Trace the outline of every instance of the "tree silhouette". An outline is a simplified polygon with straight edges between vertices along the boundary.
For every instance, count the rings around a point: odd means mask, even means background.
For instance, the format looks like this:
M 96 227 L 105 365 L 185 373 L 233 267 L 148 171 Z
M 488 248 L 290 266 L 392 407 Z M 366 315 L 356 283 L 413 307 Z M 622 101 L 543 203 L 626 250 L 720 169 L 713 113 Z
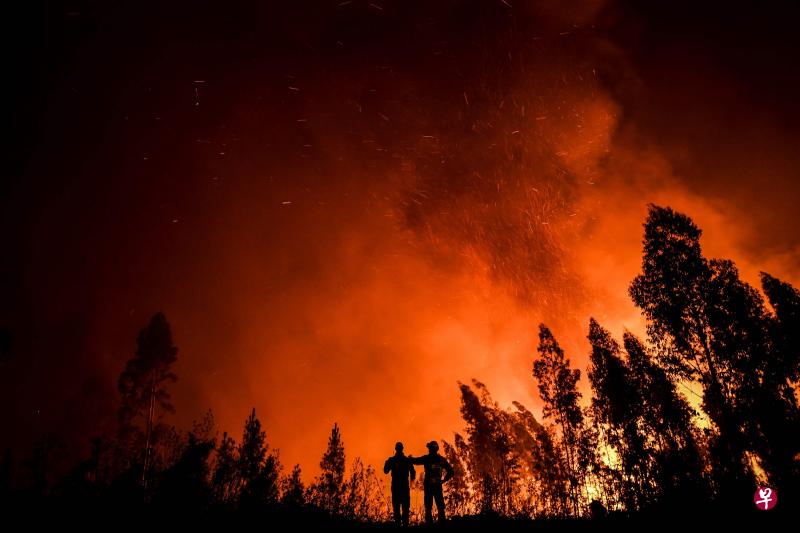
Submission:
M 513 492 L 517 466 L 517 459 L 512 453 L 511 439 L 506 430 L 507 420 L 504 412 L 495 404 L 483 383 L 473 380 L 474 387 L 481 394 L 480 398 L 468 385 L 459 384 L 461 392 L 461 414 L 467 425 L 468 462 L 480 512 L 507 512 L 510 507 L 510 498 Z
M 705 258 L 700 247 L 701 231 L 687 215 L 651 205 L 645 229 L 642 272 L 631 284 L 629 293 L 648 321 L 645 342 L 625 331 L 622 346 L 592 318 L 587 336 L 591 347 L 587 376 L 591 386 L 590 407 L 584 409 L 578 387 L 580 376 L 548 328 L 541 324 L 533 372 L 543 404 L 544 426 L 519 402 L 502 409 L 482 382 L 458 383 L 465 431 L 443 442 L 443 453 L 457 474 L 444 489 L 453 514 L 498 514 L 510 517 L 589 517 L 613 519 L 615 512 L 670 512 L 691 502 L 735 502 L 752 490 L 751 482 L 764 477 L 788 501 L 797 496 L 800 473 L 800 410 L 796 388 L 800 375 L 800 293 L 793 286 L 762 272 L 762 293 L 743 281 L 732 261 Z M 52 433 L 45 433 L 24 465 L 29 479 L 13 480 L 9 453 L 0 464 L 0 495 L 15 500 L 14 485 L 24 488 L 23 498 L 71 507 L 85 502 L 109 504 L 118 511 L 177 508 L 185 512 L 269 511 L 262 516 L 316 517 L 325 524 L 332 519 L 379 523 L 387 517 L 386 495 L 375 471 L 356 457 L 346 475 L 344 446 L 338 424 L 334 424 L 320 463 L 321 473 L 306 490 L 298 464 L 284 477 L 277 450 L 271 450 L 254 408 L 246 419 L 240 444 L 224 432 L 218 446 L 211 411 L 188 431 L 162 424 L 162 415 L 173 410 L 165 387 L 176 378 L 171 369 L 177 354 L 166 318 L 158 312 L 138 335 L 136 351 L 117 381 L 121 398 L 116 439 L 106 434 L 93 440 L 90 454 L 70 468 L 61 468 L 63 449 Z M 678 387 L 692 394 L 702 390 L 700 407 L 710 424 L 701 421 Z
M 295 464 L 290 474 L 281 480 L 281 503 L 289 507 L 300 507 L 306 504 L 306 491 L 301 474 L 301 468 L 299 464 Z
M 508 432 L 511 438 L 512 452 L 516 459 L 518 469 L 516 473 L 517 483 L 515 490 L 515 509 L 517 513 L 530 516 L 546 515 L 553 516 L 564 515 L 567 506 L 568 496 L 563 469 L 563 461 L 553 443 L 551 432 L 536 420 L 533 414 L 519 402 L 513 402 L 514 410 L 508 413 L 509 428 Z
M 191 510 L 195 511 L 205 509 L 211 501 L 211 487 L 209 483 L 210 471 L 208 459 L 215 446 L 214 441 L 198 438 L 194 433 L 190 431 L 184 449 L 177 461 L 162 473 L 160 477 L 154 500 L 158 503 L 183 511 Z
M 528 495 L 533 501 L 533 505 L 530 510 L 533 515 L 556 516 L 563 516 L 567 514 L 569 489 L 568 488 L 568 479 L 563 462 L 554 438 L 552 428 L 548 428 L 538 423 L 530 412 L 518 403 L 519 412 L 518 418 L 525 426 L 531 436 L 535 437 L 535 443 L 532 448 L 529 465 L 531 476 L 529 480 Z M 518 443 L 525 444 L 524 440 L 517 439 Z
M 454 437 L 454 450 L 459 459 L 460 463 L 464 468 L 464 474 L 463 482 L 468 489 L 464 503 L 464 514 L 475 513 L 479 507 L 476 491 L 471 489 L 477 485 L 475 481 L 470 460 L 470 451 L 469 446 L 464 438 L 460 433 L 456 433 Z M 422 476 L 418 476 L 417 481 L 420 490 L 424 490 L 424 480 Z M 445 487 L 446 488 L 455 480 L 455 476 Z
M 158 410 L 168 413 L 175 411 L 165 385 L 178 379 L 171 368 L 177 357 L 177 348 L 174 346 L 170 327 L 163 313 L 158 312 L 153 316 L 147 326 L 140 331 L 137 340 L 137 348 L 133 358 L 128 361 L 118 380 L 118 388 L 121 398 L 121 404 L 118 412 L 119 434 L 120 443 L 134 462 L 138 461 L 135 449 L 143 445 L 141 461 L 142 465 L 141 479 L 144 486 L 147 482 L 148 472 L 152 465 L 153 446 L 158 436 L 156 423 L 159 417 Z M 144 433 L 136 423 L 140 417 L 144 420 Z
M 364 522 L 374 522 L 387 518 L 387 502 L 383 491 L 383 487 L 372 466 L 365 466 L 360 458 L 356 458 L 351 466 L 349 479 L 345 483 L 342 510 L 342 514 L 348 518 Z
M 242 440 L 238 449 L 238 468 L 240 488 L 239 493 L 239 502 L 242 507 L 249 508 L 277 502 L 279 494 L 279 488 L 278 484 L 281 468 L 277 452 L 269 453 L 269 447 L 266 441 L 266 434 L 253 408 L 252 412 L 246 421 Z
M 774 357 L 767 378 L 772 381 L 779 383 L 785 395 L 792 399 L 793 393 L 793 388 L 790 384 L 800 382 L 800 292 L 792 286 L 766 273 L 761 272 L 761 278 L 762 288 L 774 312 L 773 327 L 773 339 L 775 344 Z
M 457 515 L 462 515 L 467 514 L 470 510 L 470 503 L 471 497 L 468 484 L 468 468 L 464 460 L 456 447 L 443 439 L 442 444 L 443 454 L 448 463 L 454 468 L 454 475 L 448 483 L 443 486 L 446 505 L 450 514 Z M 465 446 L 462 435 L 456 434 L 455 439 L 461 441 L 463 447 Z
M 237 447 L 234 439 L 225 432 L 216 451 L 216 461 L 211 481 L 213 498 L 215 502 L 223 504 L 228 503 L 235 499 L 238 493 L 238 482 L 239 480 Z
M 582 497 L 591 461 L 588 456 L 593 448 L 588 441 L 590 436 L 584 423 L 584 417 L 579 402 L 581 395 L 577 390 L 577 383 L 580 378 L 580 370 L 570 368 L 570 362 L 548 328 L 542 323 L 539 328 L 539 343 L 537 349 L 539 357 L 534 360 L 533 369 L 533 376 L 537 380 L 540 396 L 543 402 L 543 415 L 545 419 L 553 419 L 561 434 L 561 446 L 567 478 L 572 510 L 577 515 L 581 513 Z
M 643 392 L 635 387 L 637 383 L 633 378 L 630 370 L 621 357 L 620 347 L 607 330 L 603 329 L 594 319 L 590 319 L 588 339 L 591 345 L 590 366 L 588 377 L 593 389 L 592 412 L 595 421 L 603 425 L 604 441 L 615 450 L 621 467 L 618 478 L 620 496 L 627 510 L 633 511 L 641 507 L 643 498 L 649 491 L 645 485 L 647 454 L 645 435 L 641 432 L 640 421 L 642 414 L 642 400 Z
M 754 384 L 752 409 L 759 433 L 758 448 L 764 469 L 768 472 L 770 483 L 779 488 L 789 497 L 796 497 L 800 492 L 800 463 L 797 459 L 800 447 L 800 409 L 796 393 L 796 385 L 800 379 L 800 293 L 792 286 L 765 273 L 761 273 L 762 287 L 774 312 L 770 319 L 770 330 L 772 345 L 770 356 L 765 362 L 760 381 Z
M 625 333 L 623 340 L 630 370 L 629 376 L 634 387 L 641 392 L 641 422 L 648 440 L 652 456 L 648 468 L 655 487 L 648 504 L 659 502 L 661 506 L 675 504 L 686 499 L 704 500 L 707 495 L 706 476 L 693 423 L 694 412 L 685 399 L 678 394 L 676 387 L 664 370 L 657 365 L 640 340 L 630 333 Z
M 321 473 L 315 485 L 315 502 L 323 509 L 331 513 L 336 514 L 341 513 L 345 488 L 345 451 L 339 426 L 335 423 L 332 429 L 328 442 L 327 448 L 320 462 Z
M 749 424 L 744 411 L 738 408 L 736 391 L 748 378 L 742 370 L 752 366 L 741 349 L 747 349 L 747 341 L 730 328 L 736 328 L 737 322 L 749 331 L 751 325 L 735 320 L 738 309 L 726 307 L 733 302 L 742 303 L 740 284 L 732 278 L 731 265 L 723 262 L 710 262 L 703 257 L 699 240 L 702 232 L 689 217 L 671 209 L 651 205 L 645 227 L 642 273 L 635 278 L 629 292 L 635 304 L 641 308 L 648 321 L 648 333 L 654 343 L 663 345 L 658 352 L 660 360 L 675 378 L 699 381 L 703 386 L 703 408 L 717 428 L 712 442 L 715 472 L 721 494 L 735 494 L 751 486 L 752 472 L 746 453 L 747 445 L 746 428 Z M 750 353 L 750 357 L 756 358 L 762 354 Z
M 445 454 L 457 473 L 447 486 L 447 493 L 454 514 L 491 513 L 513 516 L 563 515 L 574 506 L 569 491 L 562 442 L 557 446 L 554 442 L 552 432 L 540 424 L 522 404 L 514 401 L 514 409 L 503 409 L 494 401 L 485 385 L 473 379 L 473 388 L 459 383 L 462 400 L 462 416 L 466 424 L 467 439 L 456 433 L 453 446 L 445 442 Z M 585 469 L 580 460 L 588 451 L 578 446 L 576 464 L 578 469 Z

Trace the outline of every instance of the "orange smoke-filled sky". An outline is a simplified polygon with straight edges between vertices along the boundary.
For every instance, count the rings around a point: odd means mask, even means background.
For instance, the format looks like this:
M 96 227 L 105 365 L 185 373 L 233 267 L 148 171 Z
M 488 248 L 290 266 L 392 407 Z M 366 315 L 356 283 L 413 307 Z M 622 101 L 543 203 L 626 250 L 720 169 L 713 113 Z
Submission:
M 136 333 L 156 310 L 166 312 L 179 350 L 172 422 L 184 428 L 211 407 L 219 429 L 239 435 L 245 417 L 254 405 L 285 465 L 299 463 L 313 476 L 333 422 L 341 424 L 347 455 L 378 465 L 400 439 L 416 454 L 430 438 L 450 438 L 461 426 L 457 381 L 481 380 L 503 406 L 515 399 L 540 412 L 531 371 L 538 322 L 550 325 L 578 367 L 585 371 L 587 322 L 592 315 L 616 335 L 644 328 L 625 292 L 640 266 L 641 228 L 649 202 L 672 206 L 691 215 L 703 230 L 707 255 L 734 258 L 748 281 L 756 282 L 759 269 L 800 283 L 800 240 L 797 235 L 799 108 L 791 89 L 800 78 L 790 63 L 798 47 L 782 11 L 672 3 L 636 6 L 623 2 L 448 2 L 382 2 L 230 2 L 222 11 L 181 2 L 111 6 L 89 1 L 62 8 L 31 8 L 19 17 L 30 25 L 16 79 L 19 106 L 9 114 L 17 136 L 2 197 L 4 250 L 1 311 L 3 406 L 11 429 L 0 444 L 23 448 L 42 433 L 56 433 L 75 450 L 114 423 L 116 377 L 134 350 Z

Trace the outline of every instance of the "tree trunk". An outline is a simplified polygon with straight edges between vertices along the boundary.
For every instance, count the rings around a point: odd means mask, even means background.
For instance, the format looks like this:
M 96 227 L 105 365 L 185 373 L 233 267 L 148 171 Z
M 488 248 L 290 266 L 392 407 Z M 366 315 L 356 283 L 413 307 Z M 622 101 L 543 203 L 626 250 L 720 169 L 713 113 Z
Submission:
M 150 464 L 152 429 L 154 413 L 155 395 L 156 390 L 155 381 L 155 373 L 152 378 L 150 393 L 150 402 L 147 421 L 146 431 L 145 455 L 142 476 L 142 485 L 145 490 L 147 489 L 147 475 Z

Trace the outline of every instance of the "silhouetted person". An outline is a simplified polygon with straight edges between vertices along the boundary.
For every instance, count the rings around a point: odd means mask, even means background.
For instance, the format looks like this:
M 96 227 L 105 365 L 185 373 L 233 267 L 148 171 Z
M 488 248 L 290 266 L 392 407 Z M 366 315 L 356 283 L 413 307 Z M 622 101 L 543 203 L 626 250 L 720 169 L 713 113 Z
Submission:
M 392 479 L 391 486 L 394 521 L 398 525 L 408 526 L 409 522 L 410 492 L 410 480 L 415 480 L 416 472 L 408 456 L 404 455 L 403 450 L 404 448 L 402 442 L 397 442 L 395 446 L 395 454 L 387 459 L 384 466 L 384 473 L 388 474 L 391 470 Z
M 443 522 L 446 518 L 444 497 L 442 488 L 444 483 L 450 480 L 454 474 L 454 470 L 444 457 L 438 454 L 439 446 L 436 441 L 430 441 L 426 446 L 430 452 L 427 455 L 419 457 L 410 457 L 412 464 L 424 466 L 424 491 L 425 521 L 427 525 L 433 523 L 432 512 L 433 501 L 437 502 L 436 503 L 438 514 L 438 521 Z

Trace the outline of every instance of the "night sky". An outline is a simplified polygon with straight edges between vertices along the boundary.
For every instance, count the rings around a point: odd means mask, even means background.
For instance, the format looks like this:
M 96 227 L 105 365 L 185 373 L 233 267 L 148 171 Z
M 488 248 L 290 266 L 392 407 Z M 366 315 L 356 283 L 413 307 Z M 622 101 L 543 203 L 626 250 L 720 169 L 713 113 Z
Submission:
M 3 415 L 1 446 L 24 452 L 43 432 L 58 435 L 68 455 L 82 453 L 90 438 L 113 427 L 117 377 L 135 348 L 136 333 L 157 310 L 167 314 L 179 350 L 172 422 L 183 427 L 213 408 L 218 426 L 236 434 L 253 405 L 286 463 L 300 462 L 313 474 L 333 421 L 339 421 L 349 457 L 360 455 L 375 465 L 402 438 L 415 453 L 431 438 L 449 438 L 460 426 L 456 380 L 481 379 L 502 404 L 518 399 L 538 412 L 530 369 L 537 322 L 549 323 L 580 367 L 586 365 L 585 333 L 591 315 L 617 334 L 643 326 L 625 291 L 641 265 L 641 227 L 649 201 L 689 213 L 703 229 L 706 253 L 733 259 L 751 282 L 761 269 L 797 285 L 799 278 L 800 129 L 798 8 L 787 2 L 417 1 L 27 2 L 3 14 L 9 26 L 3 108 L 5 167 L 0 185 L 0 386 Z

